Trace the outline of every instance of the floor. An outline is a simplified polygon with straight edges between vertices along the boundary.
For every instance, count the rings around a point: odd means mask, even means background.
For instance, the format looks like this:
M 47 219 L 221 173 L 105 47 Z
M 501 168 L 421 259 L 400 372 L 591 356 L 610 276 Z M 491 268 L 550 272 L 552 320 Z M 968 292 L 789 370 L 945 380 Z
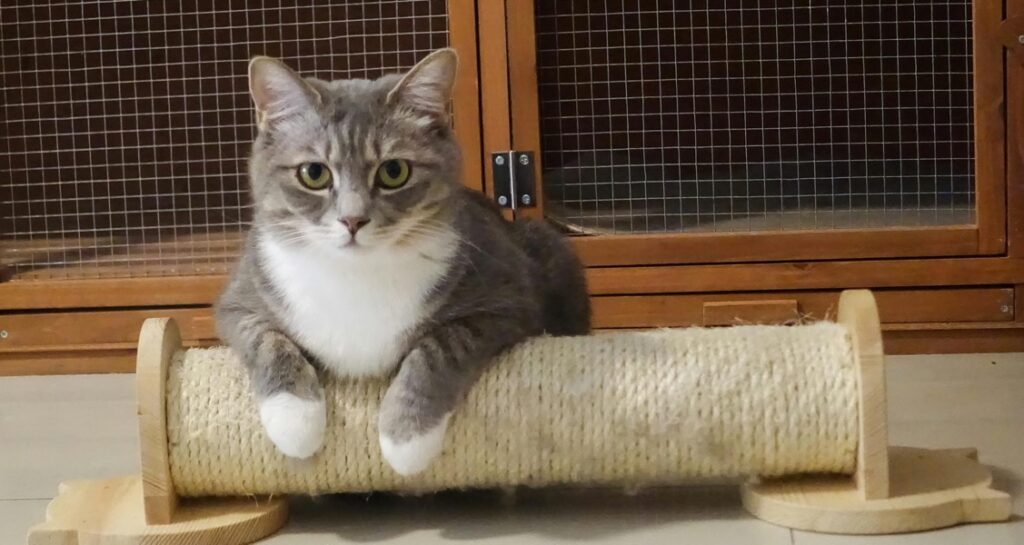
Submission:
M 684 488 L 629 491 L 565 491 L 453 494 L 425 498 L 363 497 L 332 497 L 296 500 L 287 529 L 264 542 L 269 545 L 307 545 L 368 542 L 425 544 L 448 541 L 477 541 L 495 544 L 588 542 L 633 544 L 682 543 L 841 545 L 858 543 L 915 545 L 972 544 L 1024 544 L 1024 352 L 1019 354 L 891 357 L 888 362 L 891 436 L 895 444 L 930 447 L 978 446 L 982 460 L 994 467 L 997 487 L 1014 495 L 1014 519 L 1007 523 L 966 526 L 903 536 L 845 537 L 792 531 L 755 520 L 741 510 L 735 487 L 703 485 Z M 28 527 L 43 519 L 45 507 L 61 480 L 121 475 L 138 471 L 132 380 L 130 375 L 0 378 L 0 544 L 23 544 Z

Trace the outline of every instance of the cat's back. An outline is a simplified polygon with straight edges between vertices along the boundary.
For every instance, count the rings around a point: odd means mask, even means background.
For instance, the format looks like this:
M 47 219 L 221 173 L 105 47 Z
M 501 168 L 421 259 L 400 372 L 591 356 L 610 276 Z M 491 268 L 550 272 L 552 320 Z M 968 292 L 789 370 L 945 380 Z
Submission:
M 510 255 L 519 245 L 515 242 L 514 224 L 503 217 L 501 209 L 486 194 L 461 186 L 455 195 L 454 203 L 455 213 L 454 225 L 461 237 L 473 244 L 485 245 L 492 250 L 486 254 L 507 259 L 515 259 L 517 255 Z
M 457 189 L 455 197 L 457 209 L 465 214 L 459 216 L 461 217 L 472 217 L 474 221 L 487 223 L 496 225 L 506 223 L 502 215 L 501 209 L 485 193 L 461 186 Z
M 497 251 L 476 252 L 483 262 L 476 264 L 478 270 L 482 270 L 496 279 L 504 277 L 506 296 L 524 300 L 534 298 L 542 313 L 544 330 L 551 334 L 560 335 L 586 334 L 590 329 L 590 305 L 582 264 L 565 237 L 555 228 L 544 220 L 528 219 L 511 222 L 504 219 L 499 208 L 486 195 L 466 189 L 461 196 L 465 213 L 461 214 L 462 230 L 475 247 L 501 248 Z

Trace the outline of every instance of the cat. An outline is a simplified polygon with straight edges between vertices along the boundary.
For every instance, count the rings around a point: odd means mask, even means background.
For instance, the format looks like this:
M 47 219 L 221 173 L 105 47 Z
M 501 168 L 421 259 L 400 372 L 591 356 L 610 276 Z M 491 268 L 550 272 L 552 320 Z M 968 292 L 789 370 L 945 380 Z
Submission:
M 310 458 L 322 445 L 326 423 L 322 376 L 356 377 L 391 376 L 377 420 L 382 457 L 398 474 L 409 475 L 425 470 L 441 451 L 449 417 L 494 356 L 532 335 L 580 335 L 590 331 L 590 307 L 581 263 L 561 234 L 543 221 L 506 222 L 488 198 L 462 186 L 460 152 L 447 114 L 458 65 L 455 51 L 444 48 L 429 55 L 404 75 L 330 81 L 300 77 L 280 61 L 265 57 L 253 58 L 248 69 L 258 128 L 248 167 L 255 215 L 239 261 L 215 309 L 219 334 L 247 366 L 264 431 L 282 454 L 296 458 Z

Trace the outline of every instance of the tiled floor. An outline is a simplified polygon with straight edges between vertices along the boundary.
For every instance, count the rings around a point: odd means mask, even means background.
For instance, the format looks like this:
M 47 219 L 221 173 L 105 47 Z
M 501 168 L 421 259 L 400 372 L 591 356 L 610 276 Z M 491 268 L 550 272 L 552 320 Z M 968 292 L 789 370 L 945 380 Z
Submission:
M 854 543 L 916 545 L 968 544 L 993 545 L 1024 543 L 1024 354 L 892 357 L 888 362 L 891 435 L 894 443 L 930 447 L 977 446 L 983 461 L 994 466 L 998 487 L 1014 494 L 1015 519 L 1007 523 L 968 526 L 909 535 L 862 538 L 794 532 L 754 520 L 740 508 L 735 487 L 710 486 L 634 491 L 565 491 L 453 494 L 425 498 L 335 497 L 296 500 L 288 527 L 264 543 L 303 545 L 380 542 L 425 544 L 444 541 L 478 541 L 497 544 L 580 542 L 655 544 L 659 543 L 845 545 Z M 45 507 L 61 480 L 119 475 L 138 471 L 132 377 L 124 375 L 0 378 L 0 545 L 23 543 L 27 529 L 43 518 Z

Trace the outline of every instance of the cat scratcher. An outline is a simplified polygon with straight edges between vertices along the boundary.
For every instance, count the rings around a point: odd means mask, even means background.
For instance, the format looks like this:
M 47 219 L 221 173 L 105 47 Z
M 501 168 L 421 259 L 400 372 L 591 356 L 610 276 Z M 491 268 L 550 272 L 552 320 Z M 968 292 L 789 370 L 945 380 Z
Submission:
M 1005 520 L 1011 515 L 1009 495 L 990 489 L 991 476 L 971 450 L 934 450 L 888 447 L 883 356 L 877 310 L 870 291 L 843 292 L 836 323 L 670 330 L 528 340 L 509 352 L 485 373 L 453 417 L 442 454 L 422 475 L 400 477 L 381 460 L 376 431 L 377 408 L 387 381 L 331 381 L 326 384 L 329 429 L 322 449 L 309 461 L 297 461 L 280 455 L 263 432 L 243 368 L 226 348 L 183 349 L 173 320 L 148 320 L 141 333 L 137 367 L 142 476 L 66 483 L 48 508 L 46 521 L 30 531 L 29 544 L 244 544 L 262 538 L 285 524 L 288 493 L 412 491 L 508 486 L 677 484 L 694 477 L 751 476 L 741 491 L 745 507 L 756 516 L 779 525 L 815 531 L 860 534 L 907 532 L 967 522 Z

